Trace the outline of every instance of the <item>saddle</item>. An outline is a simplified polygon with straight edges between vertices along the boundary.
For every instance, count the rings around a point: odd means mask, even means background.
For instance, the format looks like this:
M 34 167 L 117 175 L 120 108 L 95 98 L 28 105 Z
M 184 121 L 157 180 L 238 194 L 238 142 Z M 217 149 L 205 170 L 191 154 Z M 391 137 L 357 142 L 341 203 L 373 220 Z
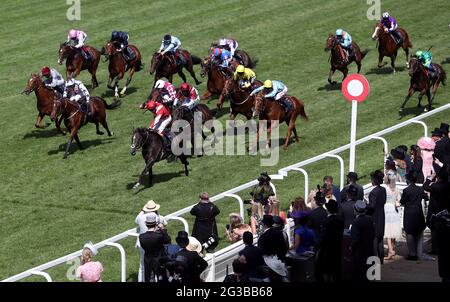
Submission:
M 82 46 L 80 49 L 82 56 L 83 54 L 84 59 L 88 61 L 92 59 L 93 56 L 92 55 L 90 52 L 90 49 L 86 46 Z
M 283 97 L 279 100 L 278 101 L 279 103 L 283 108 L 287 114 L 291 112 L 294 108 L 294 107 L 292 103 L 289 98 Z

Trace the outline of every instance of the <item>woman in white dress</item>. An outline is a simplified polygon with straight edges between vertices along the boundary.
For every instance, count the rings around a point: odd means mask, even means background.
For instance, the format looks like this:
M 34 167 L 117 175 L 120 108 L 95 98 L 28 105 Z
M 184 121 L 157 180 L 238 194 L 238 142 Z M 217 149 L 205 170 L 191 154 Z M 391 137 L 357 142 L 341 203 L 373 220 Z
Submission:
M 387 195 L 385 207 L 385 231 L 384 238 L 386 238 L 388 247 L 388 255 L 384 260 L 390 260 L 396 254 L 394 248 L 394 243 L 395 239 L 400 239 L 402 235 L 401 220 L 400 214 L 398 208 L 400 205 L 401 194 L 396 185 L 396 182 L 398 178 L 396 171 L 392 170 L 387 170 L 385 173 L 385 186 Z

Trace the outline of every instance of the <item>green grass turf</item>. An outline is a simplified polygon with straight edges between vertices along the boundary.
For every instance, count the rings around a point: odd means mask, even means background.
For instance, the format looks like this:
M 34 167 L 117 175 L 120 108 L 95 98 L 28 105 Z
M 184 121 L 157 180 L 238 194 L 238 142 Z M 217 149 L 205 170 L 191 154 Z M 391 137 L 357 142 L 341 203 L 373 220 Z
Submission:
M 367 4 L 364 0 L 272 1 L 116 1 L 82 1 L 81 21 L 67 21 L 65 0 L 29 1 L 6 0 L 0 3 L 1 43 L 4 49 L 0 61 L 1 110 L 0 115 L 0 200 L 1 206 L 0 233 L 0 280 L 78 249 L 88 240 L 97 242 L 134 226 L 134 217 L 149 198 L 161 203 L 161 214 L 168 214 L 195 202 L 199 192 L 205 190 L 214 195 L 255 178 L 262 169 L 273 173 L 283 167 L 335 148 L 348 142 L 350 122 L 350 104 L 345 102 L 339 90 L 329 90 L 326 81 L 329 66 L 323 49 L 327 35 L 338 27 L 345 28 L 360 46 L 371 50 L 363 62 L 362 73 L 366 75 L 372 87 L 368 100 L 359 106 L 358 137 L 370 134 L 418 114 L 415 97 L 407 106 L 406 116 L 399 118 L 398 109 L 407 91 L 409 78 L 405 70 L 396 74 L 374 71 L 377 61 L 375 42 L 370 39 L 375 22 L 366 19 Z M 136 107 L 143 101 L 153 82 L 148 73 L 150 55 L 158 47 L 165 31 L 181 37 L 182 47 L 201 57 L 205 56 L 210 43 L 225 35 L 235 37 L 241 47 L 260 60 L 256 70 L 259 79 L 280 79 L 288 85 L 290 93 L 304 100 L 310 122 L 297 121 L 301 143 L 291 145 L 287 151 L 281 151 L 278 166 L 261 168 L 257 156 L 216 156 L 190 159 L 190 177 L 182 175 L 182 164 L 161 162 L 154 167 L 155 186 L 139 192 L 128 190 L 127 185 L 135 181 L 143 166 L 142 156 L 131 157 L 129 153 L 130 134 L 133 127 L 149 125 L 150 116 L 142 114 Z M 67 161 L 61 158 L 67 138 L 56 134 L 53 125 L 44 130 L 34 129 L 36 111 L 34 95 L 24 96 L 20 95 L 31 72 L 36 72 L 45 64 L 64 72 L 64 68 L 56 65 L 58 47 L 71 27 L 81 28 L 88 33 L 87 44 L 101 48 L 114 29 L 130 31 L 130 42 L 139 47 L 144 58 L 145 70 L 137 73 L 121 107 L 108 113 L 108 123 L 115 134 L 112 138 L 96 136 L 93 124 L 80 130 L 80 139 L 87 148 L 81 152 L 75 145 Z M 423 1 L 382 1 L 382 10 L 389 10 L 409 33 L 415 50 L 433 47 L 434 62 L 440 62 L 449 58 L 448 0 Z M 357 170 L 367 183 L 369 171 L 381 167 L 382 147 L 379 142 L 371 142 L 357 148 Z M 291 174 L 284 182 L 275 182 L 284 208 L 296 195 L 303 195 L 303 177 Z M 119 255 L 113 248 L 105 248 L 97 256 L 105 265 L 104 281 L 119 281 Z M 310 186 L 320 182 L 325 173 L 338 177 L 337 160 L 328 159 L 306 167 L 311 177 Z M 416 124 L 388 136 L 391 145 L 415 143 L 422 131 Z M 139 256 L 133 246 L 135 238 L 122 240 L 128 254 L 128 279 L 134 280 Z M 229 212 L 238 210 L 236 203 L 229 198 L 217 203 L 223 211 L 219 218 L 220 233 L 223 234 Z M 107 65 L 101 62 L 98 73 L 100 85 L 92 94 L 105 95 L 109 103 L 113 95 L 106 89 Z M 65 273 L 70 265 L 62 265 L 49 271 L 56 280 L 65 281 Z M 450 95 L 448 88 L 442 87 L 438 91 L 435 106 L 446 104 Z M 441 120 L 450 121 L 449 113 L 445 112 L 427 120 L 431 126 L 437 126 Z M 181 224 L 173 223 L 169 228 L 173 236 L 180 228 Z M 400 51 L 397 66 L 404 67 L 404 53 Z M 90 77 L 84 71 L 79 78 L 88 84 Z M 207 88 L 204 82 L 199 88 L 202 93 Z M 240 194 L 247 199 L 248 190 Z M 336 80 L 340 81 L 341 75 L 336 72 Z M 32 277 L 29 281 L 43 279 Z

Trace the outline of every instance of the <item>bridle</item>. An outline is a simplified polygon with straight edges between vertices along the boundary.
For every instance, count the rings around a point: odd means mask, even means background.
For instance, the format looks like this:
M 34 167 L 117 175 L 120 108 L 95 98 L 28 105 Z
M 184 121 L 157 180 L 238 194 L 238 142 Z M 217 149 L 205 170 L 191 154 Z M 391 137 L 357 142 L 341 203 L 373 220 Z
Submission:
M 135 133 L 133 137 L 133 140 L 131 145 L 131 149 L 134 151 L 136 151 L 140 149 L 145 144 L 148 139 L 148 129 L 145 129 L 145 135 L 144 133 L 145 138 L 142 138 L 142 136 L 141 132 L 137 131 Z M 136 136 L 138 133 L 141 138 L 140 143 L 138 146 L 135 144 Z

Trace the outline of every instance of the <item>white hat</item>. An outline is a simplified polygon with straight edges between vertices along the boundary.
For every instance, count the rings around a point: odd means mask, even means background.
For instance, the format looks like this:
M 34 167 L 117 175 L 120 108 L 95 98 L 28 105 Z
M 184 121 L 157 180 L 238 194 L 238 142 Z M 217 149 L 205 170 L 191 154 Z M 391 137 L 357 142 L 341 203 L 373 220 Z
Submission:
M 202 246 L 201 244 L 195 237 L 189 236 L 189 243 L 186 249 L 190 251 L 194 251 L 200 254 L 202 250 Z
M 86 243 L 83 247 L 83 249 L 87 248 L 88 249 L 92 252 L 93 255 L 96 255 L 98 251 L 97 252 L 97 248 L 95 248 L 93 243 L 91 242 Z
M 154 212 L 150 212 L 150 213 L 146 215 L 146 224 L 155 224 L 157 221 L 158 216 Z
M 288 273 L 287 269 L 284 263 L 280 260 L 279 260 L 277 256 L 264 256 L 264 260 L 267 266 L 276 273 L 281 276 L 286 277 L 287 277 Z
M 157 211 L 160 207 L 159 203 L 158 205 L 154 200 L 149 200 L 145 206 L 143 207 L 143 211 L 148 212 L 152 212 Z

